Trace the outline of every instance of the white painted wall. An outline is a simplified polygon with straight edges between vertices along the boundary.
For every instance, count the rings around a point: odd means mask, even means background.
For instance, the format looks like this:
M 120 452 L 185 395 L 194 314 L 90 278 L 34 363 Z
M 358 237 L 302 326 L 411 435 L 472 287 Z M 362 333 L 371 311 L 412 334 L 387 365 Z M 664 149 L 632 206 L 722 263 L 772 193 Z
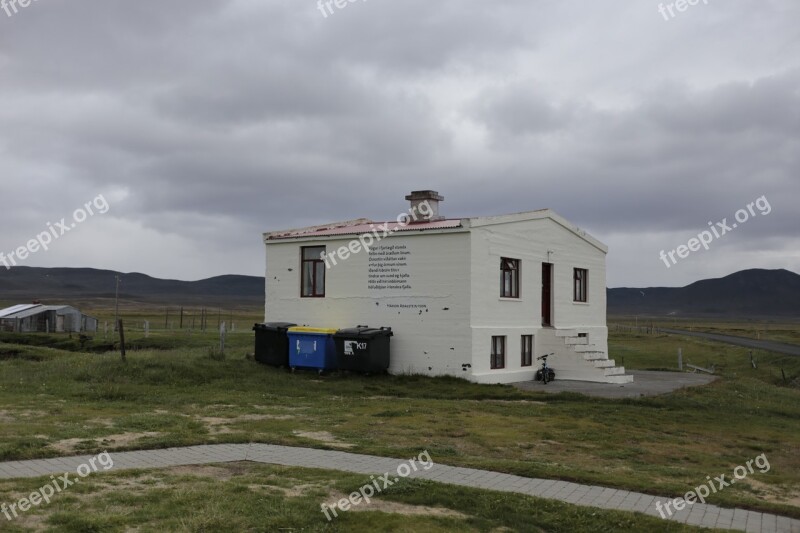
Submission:
M 326 298 L 300 298 L 300 246 L 326 245 L 328 251 L 347 245 L 352 237 L 309 241 L 274 241 L 267 244 L 266 297 L 265 321 L 285 321 L 317 327 L 340 328 L 362 325 L 392 327 L 395 334 L 391 341 L 392 356 L 390 369 L 391 373 L 416 373 L 464 376 L 464 365 L 472 362 L 469 323 L 470 296 L 469 285 L 469 233 L 402 232 L 386 238 L 372 246 L 373 251 L 380 251 L 380 246 L 406 246 L 408 251 L 408 271 L 411 289 L 372 290 L 368 288 L 369 254 L 363 251 L 340 262 L 326 272 Z
M 586 365 L 577 360 L 561 339 L 555 339 L 550 330 L 541 328 L 541 303 L 542 263 L 553 263 L 552 318 L 555 329 L 580 327 L 582 331 L 590 332 L 593 342 L 599 343 L 607 354 L 605 275 L 605 252 L 550 218 L 524 219 L 497 224 L 495 219 L 475 219 L 472 223 L 472 300 L 471 319 L 473 350 L 472 380 L 489 383 L 506 383 L 533 379 L 540 364 L 535 358 L 545 353 L 556 352 L 550 360 L 551 367 L 562 367 L 561 377 L 569 377 Z M 520 259 L 520 299 L 500 299 L 500 257 Z M 588 303 L 573 302 L 573 268 L 589 269 Z M 506 369 L 490 369 L 491 336 L 506 336 Z M 534 334 L 534 366 L 526 367 L 521 366 L 521 335 Z

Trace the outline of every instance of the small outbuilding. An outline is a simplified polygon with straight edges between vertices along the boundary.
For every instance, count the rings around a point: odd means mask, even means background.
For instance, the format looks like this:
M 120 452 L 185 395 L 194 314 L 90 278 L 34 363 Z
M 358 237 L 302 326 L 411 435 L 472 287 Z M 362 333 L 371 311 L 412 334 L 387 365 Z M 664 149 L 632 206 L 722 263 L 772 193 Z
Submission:
M 390 372 L 458 376 L 480 383 L 508 383 L 534 379 L 541 355 L 553 353 L 548 362 L 558 378 L 611 383 L 629 383 L 633 378 L 608 357 L 606 313 L 606 245 L 549 209 L 497 216 L 449 219 L 439 215 L 440 195 L 435 191 L 416 191 L 405 198 L 411 202 L 407 212 L 388 222 L 375 222 L 365 219 L 265 233 L 266 257 L 266 322 L 282 321 L 327 328 L 349 328 L 358 325 L 393 328 Z
M 53 306 L 38 304 L 23 304 L 0 310 L 0 331 L 23 333 L 54 333 L 71 332 L 76 333 L 97 331 L 98 322 L 96 318 L 83 314 L 76 308 L 64 305 Z

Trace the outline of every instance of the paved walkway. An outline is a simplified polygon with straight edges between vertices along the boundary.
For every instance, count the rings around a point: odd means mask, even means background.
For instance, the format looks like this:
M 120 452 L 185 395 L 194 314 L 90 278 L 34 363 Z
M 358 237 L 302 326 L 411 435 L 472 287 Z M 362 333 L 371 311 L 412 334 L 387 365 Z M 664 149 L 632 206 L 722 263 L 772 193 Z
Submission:
M 114 470 L 153 468 L 246 461 L 289 466 L 326 469 L 368 474 L 396 473 L 398 466 L 408 460 L 364 455 L 343 452 L 262 444 L 232 444 L 228 445 L 206 445 L 181 448 L 113 453 Z M 668 498 L 620 490 L 551 480 L 528 478 L 495 472 L 435 464 L 431 469 L 414 471 L 407 477 L 424 479 L 461 486 L 516 493 L 557 500 L 572 504 L 599 508 L 641 512 L 658 517 L 655 505 L 657 501 L 667 502 Z M 800 521 L 765 513 L 735 509 L 725 509 L 712 505 L 698 503 L 672 516 L 671 520 L 695 526 L 756 532 L 777 533 L 800 533 Z M 71 472 L 74 479 L 79 466 L 88 462 L 94 456 L 76 456 L 60 458 L 0 463 L 0 479 L 31 478 Z

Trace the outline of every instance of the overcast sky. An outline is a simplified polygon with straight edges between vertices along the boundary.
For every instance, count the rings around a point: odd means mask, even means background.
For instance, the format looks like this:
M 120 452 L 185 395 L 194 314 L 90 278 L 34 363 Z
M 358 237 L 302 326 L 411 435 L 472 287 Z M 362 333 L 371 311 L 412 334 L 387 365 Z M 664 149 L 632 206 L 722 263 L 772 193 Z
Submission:
M 40 0 L 0 15 L 0 249 L 8 254 L 93 199 L 102 194 L 110 206 L 19 263 L 29 266 L 97 267 L 191 280 L 229 273 L 263 275 L 262 232 L 361 217 L 390 220 L 407 208 L 404 196 L 414 189 L 436 189 L 446 198 L 441 210 L 448 217 L 494 215 L 549 207 L 609 245 L 608 286 L 675 286 L 748 268 L 800 268 L 800 2 L 792 0 L 710 0 L 671 15 L 654 0 L 580 1 L 358 0 L 322 14 L 315 0 L 69 0 Z M 772 211 L 764 215 L 756 206 L 743 224 L 669 268 L 658 258 L 724 218 L 731 227 L 736 212 L 764 195 Z

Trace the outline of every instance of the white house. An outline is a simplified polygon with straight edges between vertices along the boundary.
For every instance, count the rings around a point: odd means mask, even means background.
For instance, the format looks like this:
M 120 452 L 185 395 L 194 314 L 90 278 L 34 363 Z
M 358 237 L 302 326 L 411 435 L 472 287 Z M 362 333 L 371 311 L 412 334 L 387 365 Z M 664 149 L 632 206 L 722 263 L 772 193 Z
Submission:
M 390 372 L 458 376 L 480 383 L 506 383 L 532 380 L 539 365 L 538 356 L 554 352 L 548 361 L 558 378 L 624 384 L 634 379 L 608 358 L 606 316 L 606 246 L 549 209 L 490 217 L 449 219 L 439 216 L 439 203 L 444 199 L 434 191 L 417 191 L 406 197 L 412 204 L 407 216 L 385 223 L 363 219 L 263 234 L 266 247 L 266 320 L 330 328 L 353 327 L 357 325 L 386 326 L 393 328 Z

